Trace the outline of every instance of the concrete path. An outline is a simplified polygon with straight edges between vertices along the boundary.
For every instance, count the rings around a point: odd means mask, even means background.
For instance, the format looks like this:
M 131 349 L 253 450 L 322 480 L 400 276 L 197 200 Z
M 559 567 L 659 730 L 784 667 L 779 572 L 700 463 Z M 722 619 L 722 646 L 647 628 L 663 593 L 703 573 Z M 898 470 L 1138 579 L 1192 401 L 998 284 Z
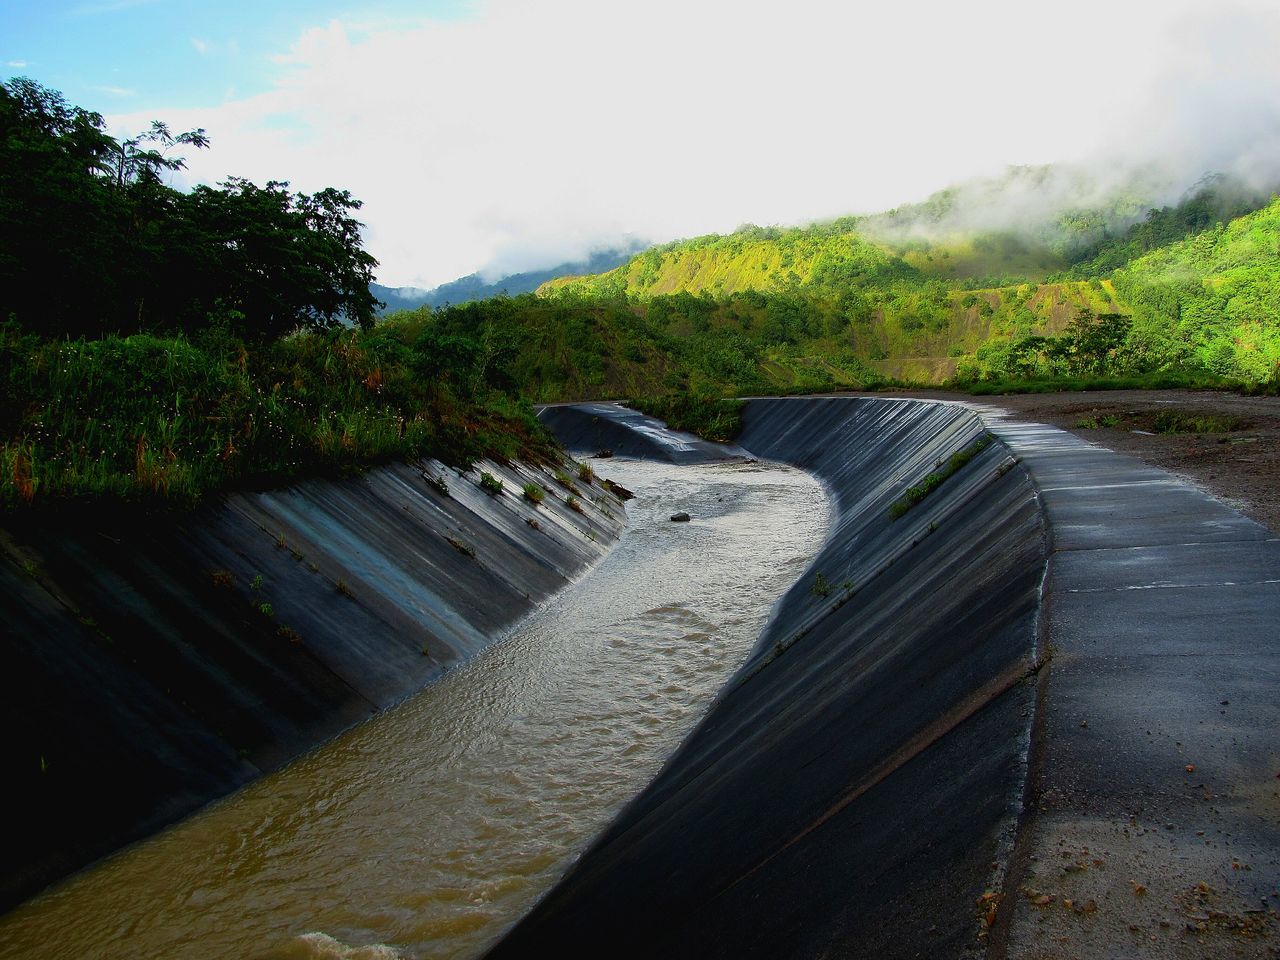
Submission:
M 976 408 L 1028 471 L 1040 494 L 1051 541 L 1041 633 L 1050 662 L 1038 712 L 1028 816 L 1020 833 L 991 952 L 1013 958 L 1280 957 L 1280 724 L 1280 538 L 1167 473 L 1047 426 L 1014 422 L 991 407 Z

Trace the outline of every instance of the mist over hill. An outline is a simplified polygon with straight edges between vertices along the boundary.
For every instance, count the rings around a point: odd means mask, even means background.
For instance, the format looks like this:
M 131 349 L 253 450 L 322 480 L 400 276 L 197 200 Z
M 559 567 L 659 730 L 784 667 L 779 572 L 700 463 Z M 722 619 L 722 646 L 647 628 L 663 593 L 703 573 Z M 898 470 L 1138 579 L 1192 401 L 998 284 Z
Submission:
M 410 287 L 391 288 L 375 283 L 369 285 L 373 295 L 386 305 L 380 311 L 380 315 L 427 306 L 434 308 L 450 304 L 461 304 L 502 295 L 514 296 L 534 291 L 544 283 L 562 277 L 594 274 L 612 269 L 626 262 L 644 244 L 633 242 L 615 248 L 594 252 L 585 260 L 565 262 L 545 269 L 508 274 L 495 280 L 488 280 L 480 273 L 473 273 L 430 289 Z

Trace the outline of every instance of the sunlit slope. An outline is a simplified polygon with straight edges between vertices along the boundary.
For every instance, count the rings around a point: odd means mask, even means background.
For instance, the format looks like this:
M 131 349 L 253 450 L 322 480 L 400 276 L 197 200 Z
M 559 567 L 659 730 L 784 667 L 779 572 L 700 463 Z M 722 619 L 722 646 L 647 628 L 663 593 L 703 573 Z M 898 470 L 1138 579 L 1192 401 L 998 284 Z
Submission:
M 1267 202 L 1214 184 L 1097 242 L 1110 220 L 1073 215 L 1075 245 L 1050 243 L 1031 232 L 927 233 L 924 213 L 894 213 L 792 229 L 745 228 L 727 236 L 708 236 L 648 250 L 614 271 L 547 284 L 537 297 L 500 299 L 419 319 L 452 336 L 476 335 L 507 359 L 514 384 L 538 400 L 689 395 L 719 396 L 871 386 L 887 378 L 925 383 L 1155 375 L 1262 382 L 1272 377 L 1280 359 L 1280 200 Z M 1233 219 L 1229 212 L 1249 203 L 1249 211 Z
M 555 279 L 539 288 L 539 293 L 568 292 L 597 296 L 623 293 L 640 297 L 679 293 L 726 295 L 750 290 L 773 291 L 804 285 L 838 282 L 858 282 L 916 275 L 916 270 L 883 246 L 854 232 L 854 217 L 826 224 L 794 228 L 747 227 L 727 235 L 710 235 L 655 247 L 634 256 L 628 263 L 600 275 Z
M 1144 255 L 1115 273 L 1115 286 L 1134 318 L 1134 333 L 1158 349 L 1173 341 L 1190 354 L 1187 358 L 1215 371 L 1260 379 L 1269 375 L 1280 361 L 1280 197 L 1262 209 Z

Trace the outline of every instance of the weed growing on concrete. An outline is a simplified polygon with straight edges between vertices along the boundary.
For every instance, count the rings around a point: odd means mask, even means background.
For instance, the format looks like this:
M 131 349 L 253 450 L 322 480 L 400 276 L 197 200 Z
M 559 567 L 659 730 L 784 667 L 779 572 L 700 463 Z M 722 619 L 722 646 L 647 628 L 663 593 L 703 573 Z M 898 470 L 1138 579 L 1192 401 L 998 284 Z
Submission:
M 230 571 L 223 569 L 218 569 L 211 572 L 211 579 L 214 586 L 219 588 L 228 589 L 232 587 L 234 583 L 234 577 Z
M 339 593 L 349 598 L 354 599 L 354 593 L 344 579 L 339 578 L 336 582 L 335 587 Z
M 465 543 L 453 537 L 450 536 L 445 538 L 455 550 L 473 559 L 477 558 L 473 548 Z
M 262 602 L 257 607 L 258 611 L 265 617 L 270 618 L 274 616 L 274 611 L 272 605 L 267 602 Z
M 556 482 L 566 489 L 572 494 L 578 495 L 579 491 L 568 474 L 561 470 L 557 470 L 554 475 Z
M 501 479 L 485 471 L 482 471 L 479 483 L 480 487 L 487 493 L 491 495 L 496 495 L 502 492 L 503 487 L 503 483 Z
M 931 473 L 919 484 L 910 487 L 902 497 L 891 505 L 889 512 L 891 520 L 899 519 L 951 476 L 957 472 L 990 444 L 991 436 L 984 432 L 975 442 L 965 449 L 953 453 L 945 465 Z
M 445 479 L 441 476 L 433 476 L 423 473 L 423 478 L 429 486 L 443 496 L 449 496 L 449 488 Z
M 566 505 L 572 510 L 579 513 L 583 513 L 584 511 L 582 504 L 577 497 L 570 495 L 566 501 Z
M 831 592 L 831 586 L 825 577 L 821 572 L 817 572 L 810 589 L 811 594 L 816 597 L 823 598 L 827 597 Z
M 536 506 L 542 503 L 545 497 L 545 491 L 536 483 L 529 482 L 523 485 L 523 496 Z
M 593 467 L 588 463 L 584 462 L 578 464 L 577 473 L 579 480 L 589 484 L 594 482 L 595 478 Z
M 263 588 L 264 582 L 263 575 L 259 573 L 255 575 L 250 584 L 250 589 L 255 592 L 259 591 Z

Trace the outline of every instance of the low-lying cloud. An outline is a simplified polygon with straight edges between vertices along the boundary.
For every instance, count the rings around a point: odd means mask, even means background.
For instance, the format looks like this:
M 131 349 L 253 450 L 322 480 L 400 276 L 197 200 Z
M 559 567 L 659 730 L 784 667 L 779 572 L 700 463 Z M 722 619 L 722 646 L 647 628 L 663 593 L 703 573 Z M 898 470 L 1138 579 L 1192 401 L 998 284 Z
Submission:
M 1245 0 L 1229 10 L 1207 10 L 1199 0 L 1170 0 L 1155 4 L 1084 0 L 1069 9 L 1008 0 L 857 8 L 818 0 L 796 0 L 785 7 L 741 0 L 654 0 L 642 5 L 589 0 L 489 0 L 469 19 L 388 29 L 337 21 L 309 30 L 279 57 L 277 83 L 269 92 L 196 113 L 170 104 L 120 120 L 122 129 L 141 129 L 154 117 L 210 131 L 214 148 L 191 158 L 190 176 L 211 182 L 228 175 L 291 180 L 299 190 L 341 185 L 363 200 L 368 246 L 382 264 L 378 276 L 390 285 L 430 286 L 473 271 L 510 272 L 575 259 L 631 235 L 660 240 L 734 228 L 739 222 L 791 223 L 891 207 L 960 180 L 996 173 L 1008 165 L 1065 162 L 1110 171 L 1159 161 L 1175 191 L 1209 170 L 1226 170 L 1264 179 L 1280 168 L 1280 20 L 1271 0 Z

